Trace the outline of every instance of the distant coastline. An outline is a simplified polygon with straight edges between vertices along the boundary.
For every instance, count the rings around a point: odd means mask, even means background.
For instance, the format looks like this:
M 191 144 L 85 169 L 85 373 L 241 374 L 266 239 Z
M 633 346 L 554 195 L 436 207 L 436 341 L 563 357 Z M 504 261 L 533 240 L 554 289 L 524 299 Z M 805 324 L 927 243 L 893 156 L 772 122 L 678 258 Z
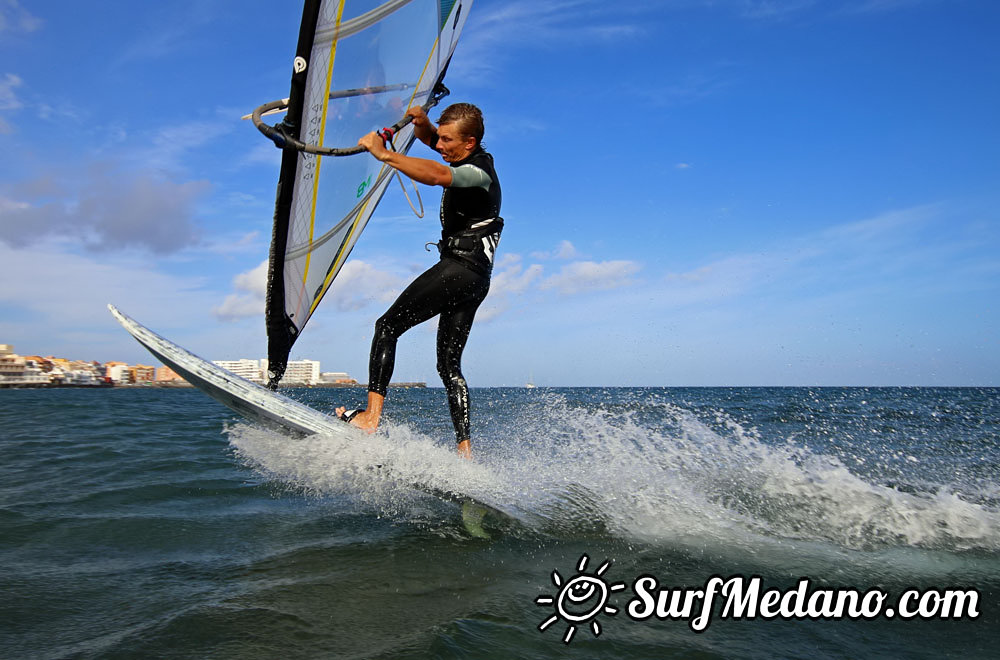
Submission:
M 164 389 L 192 389 L 193 385 L 184 381 L 174 381 L 160 382 L 152 381 L 137 383 L 102 383 L 94 385 L 42 383 L 0 383 L 0 390 L 7 389 L 141 389 L 147 388 Z M 289 383 L 281 389 L 299 388 L 318 389 L 364 389 L 368 386 L 363 383 L 333 383 L 301 384 Z M 388 387 L 401 389 L 418 388 L 427 388 L 426 382 L 401 382 L 399 383 L 390 383 Z

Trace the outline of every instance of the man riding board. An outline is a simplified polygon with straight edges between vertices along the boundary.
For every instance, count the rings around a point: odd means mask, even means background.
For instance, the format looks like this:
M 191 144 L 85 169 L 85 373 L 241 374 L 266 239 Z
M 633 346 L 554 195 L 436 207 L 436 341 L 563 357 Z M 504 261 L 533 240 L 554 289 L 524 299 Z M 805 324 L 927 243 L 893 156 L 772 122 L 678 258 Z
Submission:
M 494 255 L 503 226 L 500 216 L 501 191 L 491 155 L 484 150 L 481 143 L 484 132 L 482 113 L 476 106 L 464 102 L 446 107 L 435 127 L 421 107 L 409 108 L 407 115 L 413 117 L 414 136 L 440 153 L 446 164 L 401 154 L 386 148 L 382 138 L 373 131 L 357 142 L 376 158 L 418 182 L 443 188 L 440 217 L 442 225 L 439 262 L 415 279 L 376 323 L 370 357 L 367 409 L 348 412 L 342 406 L 336 410 L 337 416 L 371 433 L 377 429 L 393 369 L 397 338 L 409 329 L 440 314 L 437 338 L 437 368 L 446 390 L 460 456 L 471 458 L 469 400 L 468 386 L 461 372 L 461 357 L 477 310 L 489 291 Z

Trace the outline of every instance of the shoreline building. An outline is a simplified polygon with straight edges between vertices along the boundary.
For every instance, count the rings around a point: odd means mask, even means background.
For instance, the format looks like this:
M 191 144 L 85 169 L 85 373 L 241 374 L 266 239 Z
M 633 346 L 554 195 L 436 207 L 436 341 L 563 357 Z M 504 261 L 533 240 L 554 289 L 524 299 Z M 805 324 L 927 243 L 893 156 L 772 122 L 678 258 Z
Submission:
M 304 385 L 309 386 L 321 383 L 320 372 L 320 362 L 311 360 L 288 360 L 286 369 L 281 381 L 282 384 L 290 386 L 297 385 Z M 266 379 L 269 363 L 269 359 L 265 358 L 260 360 L 262 378 Z
M 51 381 L 50 374 L 39 363 L 36 359 L 21 356 L 14 353 L 13 345 L 5 344 L 0 344 L 0 385 L 7 386 L 19 386 L 37 387 L 50 385 Z M 51 362 L 48 369 L 51 370 Z
M 48 360 L 52 363 L 50 377 L 53 385 L 74 386 L 99 386 L 103 384 L 103 376 L 98 363 L 60 358 L 49 356 Z
M 188 384 L 183 378 L 167 366 L 131 365 L 121 361 L 110 361 L 105 363 L 70 360 L 65 358 L 17 355 L 11 344 L 0 344 L 0 387 L 118 386 L 141 385 L 167 385 Z M 281 383 L 288 386 L 357 385 L 357 381 L 344 372 L 321 373 L 319 360 L 290 360 Z M 214 360 L 214 364 L 254 383 L 263 384 L 267 381 L 268 359 Z
M 160 383 L 186 383 L 186 381 L 174 371 L 174 370 L 167 366 L 161 366 L 156 368 L 155 373 L 155 382 Z
M 357 380 L 349 376 L 349 374 L 345 372 L 321 372 L 319 382 L 325 384 L 350 385 L 356 385 L 358 384 Z
M 289 360 L 283 379 L 283 382 L 290 385 L 294 384 L 313 385 L 320 383 L 320 362 L 309 360 Z M 261 362 L 267 363 L 266 359 Z
M 130 383 L 130 379 L 129 364 L 118 361 L 111 361 L 104 363 L 105 375 L 108 381 L 115 385 L 122 385 Z
M 8 344 L 0 344 L 0 387 L 96 387 L 105 385 L 105 368 L 98 362 L 72 360 L 52 356 L 44 357 L 35 355 L 29 356 L 21 356 L 14 353 L 13 346 Z
M 13 346 L 8 344 L 0 344 L 0 380 L 12 379 L 21 376 L 25 369 L 25 359 L 13 352 Z
M 240 377 L 255 383 L 259 384 L 263 383 L 260 361 L 248 359 L 241 359 L 237 360 L 213 360 L 212 363 Z
M 155 367 L 146 365 L 134 365 L 129 367 L 129 377 L 132 383 L 152 383 L 155 379 Z

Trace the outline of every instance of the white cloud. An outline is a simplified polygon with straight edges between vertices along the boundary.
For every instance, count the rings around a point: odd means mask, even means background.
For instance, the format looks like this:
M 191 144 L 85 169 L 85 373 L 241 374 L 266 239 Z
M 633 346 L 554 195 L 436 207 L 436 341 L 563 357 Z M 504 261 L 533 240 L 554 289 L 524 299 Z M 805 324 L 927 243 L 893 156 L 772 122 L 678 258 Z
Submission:
M 822 3 L 815 0 L 737 0 L 736 8 L 744 19 L 780 21 L 803 15 L 812 9 L 828 11 L 833 15 L 840 15 L 879 13 L 940 2 L 942 0 L 845 0 L 839 3 Z
M 211 187 L 206 181 L 173 182 L 146 172 L 124 172 L 104 163 L 87 168 L 77 191 L 49 176 L 19 183 L 15 189 L 24 196 L 20 200 L 7 195 L 0 206 L 0 240 L 14 246 L 26 246 L 52 236 L 73 236 L 82 247 L 95 251 L 118 250 L 137 247 L 159 254 L 171 253 L 196 243 L 198 238 L 193 220 L 195 204 Z
M 513 266 L 513 265 L 521 263 L 521 255 L 514 253 L 504 253 L 501 259 L 495 262 L 494 267 L 495 271 Z
M 204 47 L 200 29 L 218 19 L 219 8 L 212 3 L 189 3 L 182 12 L 172 11 L 162 13 L 153 20 L 147 19 L 136 23 L 130 33 L 131 39 L 125 43 L 117 60 L 112 62 L 112 66 L 119 67 L 133 64 L 141 61 L 176 57 L 180 53 L 184 54 L 196 52 Z
M 522 295 L 527 292 L 531 285 L 539 279 L 543 271 L 543 267 L 536 264 L 523 268 L 517 255 L 509 255 L 502 263 L 505 268 L 497 270 L 491 280 L 490 292 L 483 306 L 477 314 L 477 320 L 484 322 L 494 319 L 510 308 L 512 299 Z
M 64 101 L 60 101 L 55 105 L 43 102 L 37 104 L 37 114 L 40 119 L 57 123 L 69 122 L 80 123 L 84 121 L 85 112 L 73 105 Z M 119 126 L 110 126 L 102 130 L 106 136 L 106 143 L 119 143 L 125 140 L 124 130 Z
M 231 232 L 209 236 L 185 252 L 189 256 L 217 255 L 227 257 L 235 257 L 241 261 L 248 261 L 268 252 L 268 245 L 260 232 L 256 231 L 245 232 L 237 230 Z
M 6 214 L 11 214 L 27 210 L 31 208 L 30 204 L 0 197 L 0 219 Z
M 840 224 L 826 229 L 814 236 L 807 236 L 806 240 L 817 240 L 823 244 L 828 244 L 832 241 L 852 244 L 862 247 L 874 240 L 895 240 L 904 239 L 908 233 L 933 220 L 940 214 L 942 206 L 930 204 L 902 210 L 886 212 L 868 219 Z
M 348 260 L 328 291 L 322 306 L 327 309 L 333 306 L 342 311 L 355 311 L 376 303 L 384 304 L 393 301 L 399 294 L 403 280 L 395 274 L 379 270 L 364 261 Z M 268 261 L 264 260 L 258 266 L 235 277 L 232 283 L 237 292 L 228 295 L 221 304 L 213 308 L 213 312 L 219 320 L 232 321 L 248 317 L 263 316 L 265 307 L 268 266 Z
M 524 45 L 552 48 L 567 42 L 575 43 L 614 40 L 639 34 L 643 29 L 639 23 L 627 23 L 620 20 L 623 11 L 621 6 L 610 7 L 594 0 L 557 0 L 549 2 L 537 2 L 533 0 L 516 0 L 499 4 L 495 7 L 472 13 L 466 37 L 460 46 L 461 54 L 451 68 L 451 77 L 474 80 L 495 71 L 503 54 Z
M 501 296 L 522 294 L 541 276 L 543 269 L 541 265 L 534 264 L 525 269 L 518 264 L 494 275 L 491 281 L 490 296 Z
M 22 79 L 15 74 L 7 73 L 0 81 L 0 112 L 17 110 L 23 107 L 23 103 L 18 97 L 15 91 L 16 88 L 22 85 Z M 0 115 L 0 135 L 12 133 L 15 128 Z
M 555 258 L 567 260 L 578 256 L 578 253 L 574 245 L 569 240 L 564 240 L 560 242 L 555 254 Z
M 213 308 L 212 313 L 221 320 L 231 321 L 254 316 L 262 317 L 264 313 L 268 267 L 268 260 L 265 260 L 249 271 L 237 275 L 233 281 L 233 285 L 239 292 L 227 296 L 221 305 Z
M 626 85 L 623 93 L 635 98 L 637 103 L 648 104 L 655 107 L 671 107 L 698 102 L 724 92 L 733 84 L 732 63 L 727 62 L 705 63 L 697 63 L 697 68 L 684 74 L 678 74 L 669 81 L 655 85 L 631 83 Z
M 140 138 L 143 146 L 126 155 L 130 160 L 140 164 L 143 169 L 173 172 L 182 172 L 188 169 L 191 159 L 190 153 L 234 130 L 233 123 L 223 118 L 215 119 L 193 120 L 159 128 L 150 135 Z
M 584 261 L 574 262 L 563 267 L 560 272 L 542 281 L 539 288 L 544 290 L 555 289 L 564 294 L 573 294 L 591 291 L 598 291 L 614 289 L 633 284 L 631 276 L 638 272 L 640 265 L 634 261 L 622 260 L 600 262 Z
M 772 20 L 781 19 L 809 8 L 816 5 L 816 0 L 741 0 L 741 13 L 743 17 L 753 19 L 767 19 Z
M 486 120 L 486 130 L 483 143 L 487 149 L 491 139 L 504 138 L 522 138 L 531 133 L 546 133 L 551 130 L 550 124 L 540 119 L 538 115 L 529 115 L 501 110 L 492 110 Z
M 655 298 L 659 303 L 671 306 L 705 303 L 734 297 L 758 285 L 761 281 L 776 277 L 778 272 L 790 265 L 790 261 L 784 258 L 784 253 L 777 258 L 753 255 L 735 255 L 714 261 L 689 271 L 678 273 L 668 273 L 657 286 Z
M 860 0 L 856 2 L 846 3 L 840 7 L 840 12 L 848 14 L 863 14 L 887 12 L 919 5 L 929 4 L 941 1 L 939 0 Z
M 546 260 L 552 259 L 567 260 L 580 256 L 574 245 L 569 240 L 563 240 L 550 252 L 535 252 L 531 254 L 532 258 Z
M 820 298 L 833 292 L 852 291 L 862 300 L 901 274 L 929 270 L 932 263 L 942 262 L 948 249 L 961 249 L 927 239 L 924 229 L 940 221 L 941 207 L 931 205 L 884 213 L 861 221 L 847 222 L 802 235 L 782 238 L 754 253 L 736 253 L 708 262 L 684 272 L 667 273 L 655 286 L 655 292 L 641 294 L 665 307 L 711 304 L 743 297 L 758 301 L 770 299 L 786 301 L 807 291 L 815 291 L 814 298 Z
M 22 342 L 29 340 L 42 351 L 55 351 L 69 336 L 91 333 L 96 341 L 108 341 L 109 329 L 115 326 L 106 309 L 106 303 L 113 302 L 127 313 L 154 327 L 189 323 L 210 298 L 203 290 L 204 278 L 200 276 L 175 276 L 155 271 L 147 257 L 117 255 L 96 257 L 71 253 L 74 241 L 63 239 L 16 249 L 0 244 L 0 303 L 4 310 L 2 317 L 18 319 L 11 327 L 22 334 L 16 338 Z M 177 302 L 185 299 L 185 315 L 178 314 Z
M 20 6 L 19 0 L 0 0 L 0 33 L 9 31 L 14 32 L 31 32 L 36 30 L 41 27 L 42 21 Z
M 261 164 L 276 168 L 280 165 L 282 158 L 282 151 L 274 146 L 273 142 L 267 141 L 259 141 L 242 158 L 243 163 L 249 165 L 257 165 Z
M 382 271 L 363 261 L 351 260 L 346 263 L 326 295 L 341 311 L 351 311 L 361 309 L 375 302 L 384 303 L 395 301 L 402 289 L 403 279 L 393 273 Z
M 0 83 L 0 110 L 15 110 L 23 107 L 23 103 L 18 99 L 14 89 L 23 85 L 23 80 L 17 75 L 10 73 L 6 73 Z

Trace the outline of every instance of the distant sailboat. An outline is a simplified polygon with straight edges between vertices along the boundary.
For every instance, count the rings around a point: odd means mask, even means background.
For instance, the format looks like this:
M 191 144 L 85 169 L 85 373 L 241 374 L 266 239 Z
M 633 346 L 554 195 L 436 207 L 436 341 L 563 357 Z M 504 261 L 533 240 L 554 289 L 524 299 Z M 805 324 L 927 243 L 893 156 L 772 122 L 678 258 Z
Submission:
M 525 386 L 526 389 L 532 389 L 536 388 L 536 386 L 533 381 L 533 373 L 529 373 L 529 379 Z

